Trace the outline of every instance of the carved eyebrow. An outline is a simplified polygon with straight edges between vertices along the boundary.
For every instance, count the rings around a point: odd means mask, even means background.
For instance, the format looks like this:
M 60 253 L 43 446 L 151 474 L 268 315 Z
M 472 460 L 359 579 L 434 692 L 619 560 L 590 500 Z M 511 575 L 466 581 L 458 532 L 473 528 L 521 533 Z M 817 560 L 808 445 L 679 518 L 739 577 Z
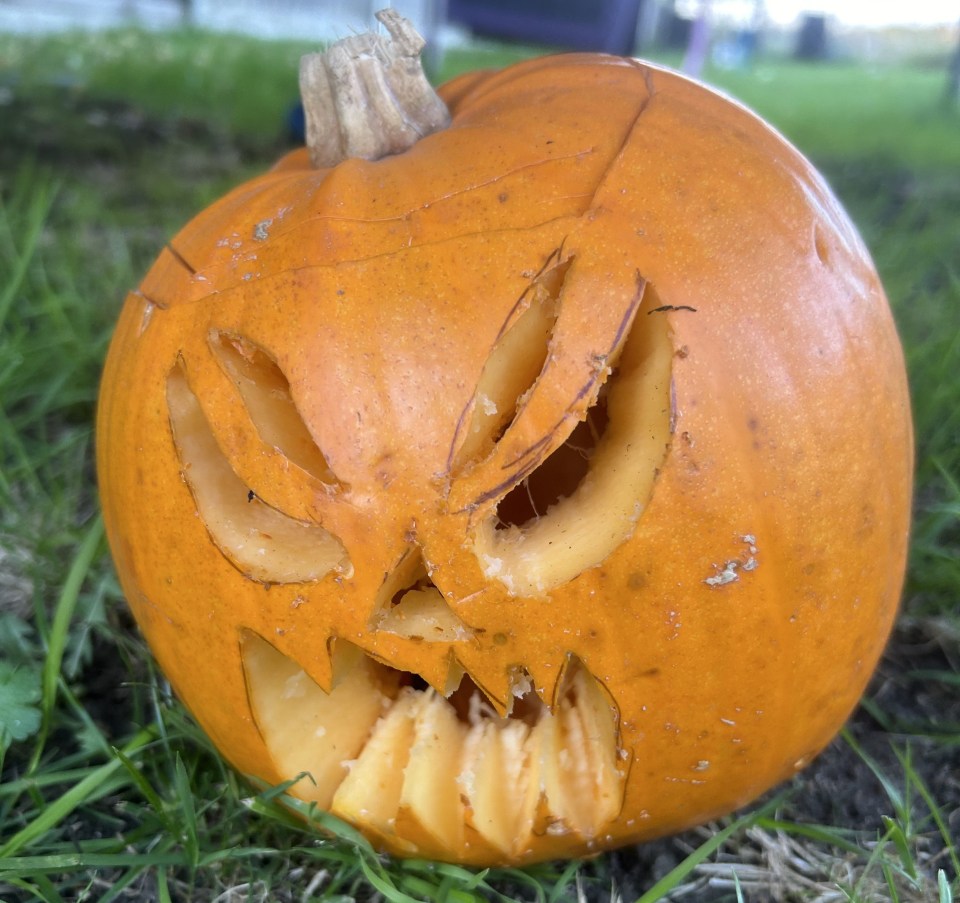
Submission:
M 209 346 L 214 356 L 236 386 L 253 423 L 265 444 L 278 450 L 293 463 L 323 483 L 337 486 L 341 485 L 312 436 L 295 404 L 288 380 L 273 357 L 258 344 L 242 336 L 214 330 L 209 334 Z
M 514 421 L 525 400 L 545 368 L 558 312 L 558 300 L 571 260 L 555 263 L 562 249 L 557 249 L 550 256 L 540 271 L 512 308 L 499 332 L 493 348 L 486 362 L 471 400 L 460 416 L 448 460 L 448 471 L 459 472 L 486 456 Z

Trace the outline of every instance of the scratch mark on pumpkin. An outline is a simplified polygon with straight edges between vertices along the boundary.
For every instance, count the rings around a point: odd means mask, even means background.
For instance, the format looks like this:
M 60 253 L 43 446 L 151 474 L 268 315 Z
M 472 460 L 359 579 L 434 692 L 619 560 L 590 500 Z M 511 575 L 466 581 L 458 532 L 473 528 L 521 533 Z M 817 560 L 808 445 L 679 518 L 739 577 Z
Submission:
M 646 97 L 641 101 L 640 105 L 617 150 L 613 155 L 599 178 L 596 188 L 587 209 L 593 209 L 596 205 L 597 199 L 611 175 L 615 172 L 616 168 L 631 140 L 640 120 L 646 111 L 655 94 L 650 71 L 637 65 L 641 70 L 647 91 Z
M 648 315 L 661 312 L 671 312 L 682 311 L 697 312 L 697 308 L 687 305 L 668 305 L 662 305 L 647 312 Z
M 481 189 L 495 185 L 525 171 L 568 160 L 577 160 L 597 152 L 597 148 L 593 146 L 582 150 L 525 163 L 486 179 L 429 199 L 416 206 L 393 215 L 384 217 L 350 216 L 320 213 L 295 220 L 287 230 L 272 233 L 270 237 L 273 242 L 282 238 L 292 231 L 300 231 L 306 224 L 320 222 L 337 222 L 363 224 L 383 224 L 403 221 L 415 214 L 427 210 L 435 205 Z
M 402 214 L 381 219 L 360 218 L 356 221 L 365 223 L 399 221 L 414 213 L 427 209 L 436 204 L 500 183 L 519 173 L 551 164 L 568 160 L 575 160 L 596 153 L 596 147 L 591 147 L 583 150 L 546 158 L 533 162 L 520 165 L 487 179 L 460 189 L 454 190 L 423 203 Z M 344 217 L 345 220 L 351 219 Z
M 171 242 L 168 242 L 166 246 L 167 250 L 184 269 L 192 276 L 196 275 L 197 269 L 191 265 L 179 251 L 175 248 Z
M 508 235 L 525 235 L 568 220 L 571 230 L 578 220 L 574 214 L 564 214 L 534 224 L 501 229 L 484 229 L 445 236 L 432 241 L 395 247 L 379 253 L 347 258 L 340 258 L 322 263 L 313 263 L 290 267 L 261 277 L 264 282 L 277 279 L 285 280 L 293 276 L 314 271 L 335 270 L 339 267 L 385 259 L 400 255 L 412 249 L 418 250 L 436 247 L 469 239 Z M 171 303 L 178 305 L 205 302 L 218 295 L 222 296 L 245 285 L 239 276 L 231 276 L 230 281 L 202 295 L 174 300 L 158 307 L 167 308 Z M 217 284 L 218 272 L 225 268 L 219 265 L 196 274 L 195 282 L 204 282 L 210 285 Z

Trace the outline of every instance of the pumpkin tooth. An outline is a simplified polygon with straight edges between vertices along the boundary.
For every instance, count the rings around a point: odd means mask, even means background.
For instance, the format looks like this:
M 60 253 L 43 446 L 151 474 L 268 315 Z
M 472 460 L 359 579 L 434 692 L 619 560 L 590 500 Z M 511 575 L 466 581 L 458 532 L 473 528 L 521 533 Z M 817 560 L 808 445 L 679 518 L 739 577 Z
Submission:
M 414 738 L 405 772 L 396 824 L 397 833 L 423 849 L 440 849 L 456 855 L 463 849 L 464 831 L 464 809 L 457 780 L 460 774 L 466 730 L 452 706 L 431 688 L 426 690 L 415 721 Z
M 617 713 L 597 681 L 582 668 L 577 668 L 572 680 L 575 703 L 573 709 L 581 725 L 584 746 L 588 762 L 588 770 L 594 779 L 594 816 L 593 834 L 598 833 L 600 828 L 617 817 L 622 807 L 626 774 L 620 758 L 620 750 L 617 740 Z
M 564 691 L 553 712 L 545 712 L 533 731 L 529 742 L 535 745 L 539 770 L 541 794 L 536 831 L 557 834 L 573 832 L 585 838 L 595 837 L 604 826 L 618 815 L 623 801 L 625 775 L 619 768 L 619 752 L 616 715 L 596 681 L 577 660 L 571 660 L 564 677 Z
M 531 835 L 537 798 L 530 790 L 532 773 L 526 743 L 531 729 L 525 722 L 484 720 L 470 728 L 465 746 L 464 764 L 460 783 L 467 809 L 465 821 L 469 832 L 476 832 L 484 842 L 494 847 L 500 854 L 515 855 L 525 848 Z
M 593 835 L 593 820 L 591 811 L 593 804 L 592 783 L 589 773 L 589 763 L 583 741 L 582 727 L 568 700 L 564 698 L 556 713 L 545 714 L 537 726 L 540 731 L 540 758 L 543 794 L 542 800 L 543 828 L 547 833 L 561 834 L 574 832 L 585 838 Z
M 252 712 L 278 772 L 286 779 L 304 775 L 290 790 L 291 795 L 327 808 L 347 773 L 348 765 L 360 752 L 390 699 L 397 691 L 393 674 L 379 667 L 357 648 L 348 643 L 338 642 L 335 651 L 334 684 L 330 694 L 323 691 L 299 665 L 257 635 L 251 633 L 244 641 L 242 654 Z
M 375 724 L 369 738 L 356 760 L 351 764 L 348 774 L 333 796 L 330 810 L 336 815 L 358 826 L 394 846 L 409 846 L 414 853 L 413 845 L 396 836 L 396 818 L 400 803 L 404 773 L 414 739 L 416 716 L 426 697 L 409 686 L 401 689 L 396 701 Z

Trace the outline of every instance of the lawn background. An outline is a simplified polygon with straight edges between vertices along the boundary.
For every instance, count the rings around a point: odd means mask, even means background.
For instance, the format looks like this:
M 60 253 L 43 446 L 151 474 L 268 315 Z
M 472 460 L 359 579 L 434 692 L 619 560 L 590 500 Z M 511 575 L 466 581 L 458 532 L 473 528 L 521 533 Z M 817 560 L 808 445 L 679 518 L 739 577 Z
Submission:
M 898 629 L 865 702 L 848 729 L 812 768 L 753 810 L 698 831 L 586 862 L 477 873 L 435 864 L 382 860 L 348 830 L 335 842 L 295 827 L 267 793 L 257 793 L 222 764 L 155 669 L 125 609 L 106 551 L 97 511 L 91 429 L 99 370 L 119 304 L 169 237 L 192 215 L 237 182 L 262 169 L 286 147 L 285 115 L 295 96 L 297 59 L 308 47 L 185 30 L 161 35 L 123 29 L 103 36 L 0 37 L 0 726 L 0 900 L 365 900 L 377 893 L 390 900 L 583 899 L 691 900 L 959 900 L 960 763 L 960 109 L 944 103 L 945 61 L 933 58 L 872 67 L 762 60 L 744 72 L 709 71 L 706 76 L 765 115 L 810 156 L 831 182 L 865 235 L 892 301 L 908 357 L 917 431 L 917 498 L 909 579 Z M 496 66 L 542 50 L 480 45 L 447 53 L 437 80 L 477 66 Z

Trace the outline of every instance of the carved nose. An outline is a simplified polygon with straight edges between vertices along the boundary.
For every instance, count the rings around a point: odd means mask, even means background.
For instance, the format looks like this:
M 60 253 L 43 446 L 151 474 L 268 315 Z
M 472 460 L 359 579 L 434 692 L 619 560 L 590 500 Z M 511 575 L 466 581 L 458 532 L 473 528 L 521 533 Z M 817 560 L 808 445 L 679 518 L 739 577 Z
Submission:
M 419 546 L 414 544 L 386 578 L 380 589 L 369 627 L 373 631 L 378 631 L 425 642 L 450 643 L 462 642 L 474 638 L 475 632 L 451 608 L 440 589 L 435 585 L 430 575 L 430 569 Z

